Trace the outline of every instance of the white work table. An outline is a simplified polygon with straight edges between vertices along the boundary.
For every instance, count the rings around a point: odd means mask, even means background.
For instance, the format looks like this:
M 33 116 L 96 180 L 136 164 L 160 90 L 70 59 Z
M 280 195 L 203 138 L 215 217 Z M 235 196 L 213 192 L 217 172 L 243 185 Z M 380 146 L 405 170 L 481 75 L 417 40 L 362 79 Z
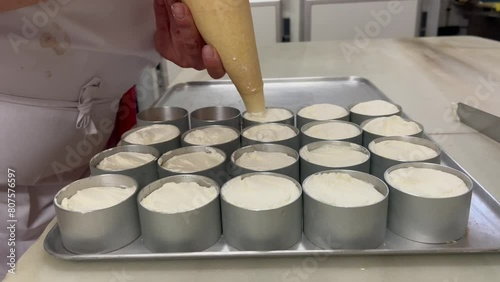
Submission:
M 351 41 L 276 44 L 271 46 L 264 46 L 259 49 L 262 69 L 264 78 L 331 76 L 339 77 L 355 75 L 369 79 L 391 99 L 402 106 L 407 115 L 423 124 L 429 134 L 480 183 L 498 200 L 500 199 L 500 185 L 496 182 L 500 171 L 500 144 L 457 122 L 450 114 L 453 102 L 465 102 L 496 115 L 500 115 L 500 43 L 473 37 L 449 37 L 399 40 L 372 40 L 365 48 L 358 48 L 349 61 L 340 47 Z M 8 276 L 5 281 L 69 282 L 84 281 L 101 282 L 148 281 L 347 281 L 429 281 L 450 282 L 473 281 L 498 281 L 500 277 L 500 254 L 391 256 L 339 257 L 317 258 L 311 257 L 295 258 L 162 261 L 69 262 L 56 259 L 45 253 L 43 249 L 44 234 L 17 263 L 17 275 Z M 206 73 L 189 70 L 184 70 L 175 81 L 180 82 L 210 79 Z

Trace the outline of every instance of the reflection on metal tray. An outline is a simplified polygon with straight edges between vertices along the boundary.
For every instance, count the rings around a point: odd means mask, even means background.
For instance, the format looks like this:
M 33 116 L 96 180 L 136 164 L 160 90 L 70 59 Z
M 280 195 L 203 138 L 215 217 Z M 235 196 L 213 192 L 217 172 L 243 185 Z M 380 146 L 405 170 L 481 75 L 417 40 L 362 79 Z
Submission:
M 238 251 L 226 244 L 223 238 L 211 248 L 202 252 L 180 253 L 152 253 L 144 247 L 140 238 L 131 244 L 119 250 L 105 254 L 78 255 L 68 252 L 63 246 L 57 225 L 50 231 L 45 240 L 45 247 L 46 251 L 58 258 L 69 260 L 174 259 L 220 258 L 241 257 L 309 256 L 314 255 L 379 255 L 412 254 L 473 253 L 490 252 L 500 252 L 500 204 L 482 187 L 475 180 L 467 236 L 459 240 L 445 244 L 426 244 L 414 242 L 403 238 L 388 231 L 385 242 L 376 249 L 364 250 L 320 250 L 305 238 L 295 246 L 286 250 L 260 252 L 252 251 Z M 265 92 L 268 105 L 288 108 L 296 112 L 305 105 L 330 102 L 346 107 L 359 102 L 375 99 L 389 100 L 384 94 L 368 81 L 362 78 L 351 77 L 347 78 L 310 78 L 288 79 L 271 79 L 265 81 Z M 191 111 L 201 107 L 212 105 L 226 105 L 236 107 L 243 111 L 243 105 L 232 82 L 227 81 L 216 82 L 193 82 L 172 86 L 168 91 L 155 105 L 160 106 L 166 105 L 183 107 Z M 459 170 L 465 171 L 443 151 L 442 163 Z

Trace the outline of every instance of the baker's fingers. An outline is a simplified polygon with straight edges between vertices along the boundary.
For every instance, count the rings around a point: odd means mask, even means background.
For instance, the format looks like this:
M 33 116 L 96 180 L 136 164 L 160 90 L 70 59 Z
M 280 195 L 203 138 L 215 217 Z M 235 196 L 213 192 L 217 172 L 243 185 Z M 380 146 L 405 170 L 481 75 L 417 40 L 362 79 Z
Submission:
M 157 28 L 155 32 L 154 39 L 154 44 L 156 49 L 163 57 L 171 60 L 177 58 L 178 56 L 173 50 L 173 46 L 171 33 L 170 28 L 172 21 L 173 16 L 171 14 L 170 10 L 170 6 L 166 4 L 165 0 L 154 0 L 154 8 Z
M 206 45 L 205 47 L 204 45 L 202 52 L 203 62 L 209 74 L 212 78 L 217 79 L 222 78 L 225 74 L 226 73 L 221 60 L 219 56 L 217 51 L 212 46 L 208 45 Z
M 203 60 L 202 61 L 201 50 L 205 43 L 197 28 L 189 8 L 184 3 L 174 3 L 171 8 L 174 19 L 174 23 L 171 27 L 171 33 L 173 41 L 181 55 L 183 59 L 189 66 L 198 70 L 204 69 Z
M 154 7 L 156 23 L 157 30 L 161 30 L 162 31 L 167 30 L 168 32 L 169 28 L 169 17 L 167 9 L 167 7 L 165 4 L 164 0 L 155 0 L 154 3 Z
M 180 2 L 176 0 L 163 0 L 164 4 L 166 8 L 166 10 L 170 19 L 169 21 L 171 25 L 176 23 L 172 13 L 172 5 L 175 3 Z
M 181 1 L 177 0 L 165 0 L 167 5 L 170 6 L 172 6 L 174 3 L 179 2 Z

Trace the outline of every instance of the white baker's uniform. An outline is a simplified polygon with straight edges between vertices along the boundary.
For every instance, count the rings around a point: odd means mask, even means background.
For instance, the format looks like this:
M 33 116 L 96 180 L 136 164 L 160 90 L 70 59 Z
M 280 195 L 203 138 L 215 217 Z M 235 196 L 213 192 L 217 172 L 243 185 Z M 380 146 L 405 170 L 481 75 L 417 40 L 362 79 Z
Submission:
M 37 238 L 54 215 L 52 204 L 53 197 L 60 188 L 81 177 L 87 172 L 89 158 L 103 149 L 113 128 L 119 99 L 137 80 L 140 73 L 146 66 L 156 64 L 161 59 L 153 47 L 154 21 L 153 0 L 49 0 L 43 3 L 21 9 L 0 14 L 0 245 L 0 277 L 6 272 L 7 240 L 7 168 L 15 169 L 16 191 L 16 245 L 18 256 Z

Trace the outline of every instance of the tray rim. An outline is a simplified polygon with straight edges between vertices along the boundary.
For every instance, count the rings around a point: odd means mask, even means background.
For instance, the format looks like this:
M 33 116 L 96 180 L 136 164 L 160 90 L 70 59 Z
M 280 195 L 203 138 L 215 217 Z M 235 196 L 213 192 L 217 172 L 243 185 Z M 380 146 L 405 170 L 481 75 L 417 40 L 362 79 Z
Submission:
M 263 79 L 265 89 L 266 83 L 293 82 L 309 82 L 332 81 L 345 81 L 360 82 L 366 84 L 375 89 L 386 96 L 388 101 L 393 102 L 384 93 L 369 80 L 366 78 L 358 76 L 342 76 L 338 77 L 330 76 L 313 76 L 309 77 L 269 78 Z M 182 82 L 177 83 L 169 86 L 164 92 L 150 107 L 155 107 L 162 103 L 162 101 L 168 98 L 171 93 L 179 88 L 193 86 L 218 85 L 233 85 L 232 81 L 229 79 L 222 79 L 218 80 L 197 80 Z
M 70 261 L 124 260 L 149 260 L 156 259 L 169 260 L 180 259 L 184 260 L 195 259 L 203 259 L 256 258 L 291 257 L 320 256 L 380 256 L 403 255 L 430 255 L 453 254 L 476 254 L 480 253 L 487 254 L 500 253 L 500 245 L 496 248 L 442 248 L 422 249 L 418 250 L 412 249 L 379 249 L 357 250 L 342 249 L 324 250 L 287 250 L 265 251 L 245 251 L 223 252 L 214 251 L 208 252 L 164 253 L 134 254 L 91 254 L 87 255 L 73 254 L 61 254 L 51 249 L 48 240 L 59 228 L 57 222 L 45 236 L 44 241 L 44 248 L 47 253 L 59 259 Z M 323 77 L 308 77 L 274 78 L 264 79 L 264 83 L 295 82 L 317 82 L 326 81 L 330 82 L 339 81 L 357 82 L 365 84 L 382 94 L 387 101 L 394 102 L 389 97 L 368 79 L 357 76 L 329 77 L 325 76 Z M 497 210 L 500 214 L 500 202 L 487 190 L 466 170 L 442 148 L 442 160 L 452 167 L 461 171 L 471 178 L 474 187 L 473 194 L 479 197 L 488 204 L 491 208 Z M 151 107 L 157 106 L 169 97 L 171 93 L 180 88 L 192 86 L 221 85 L 225 85 L 232 84 L 231 80 L 225 80 L 189 81 L 175 84 L 168 87 L 158 100 L 153 103 Z M 424 133 L 424 138 L 434 141 L 433 137 Z M 403 110 L 403 117 L 409 117 Z
M 471 249 L 463 248 L 438 248 L 432 249 L 410 250 L 366 249 L 368 250 L 341 249 L 327 250 L 287 250 L 265 251 L 245 251 L 223 252 L 212 251 L 192 252 L 133 254 L 88 254 L 84 255 L 76 254 L 63 254 L 55 252 L 49 248 L 47 240 L 44 240 L 44 247 L 45 251 L 56 258 L 69 261 L 91 261 L 138 260 L 152 260 L 156 259 L 167 260 L 174 260 L 179 259 L 183 260 L 210 259 L 251 258 L 265 258 L 288 257 L 329 256 L 391 256 L 402 255 L 406 256 L 421 255 L 469 254 L 496 254 L 500 252 L 500 248 L 475 248 Z M 56 223 L 47 234 L 46 239 L 53 233 L 60 231 Z

